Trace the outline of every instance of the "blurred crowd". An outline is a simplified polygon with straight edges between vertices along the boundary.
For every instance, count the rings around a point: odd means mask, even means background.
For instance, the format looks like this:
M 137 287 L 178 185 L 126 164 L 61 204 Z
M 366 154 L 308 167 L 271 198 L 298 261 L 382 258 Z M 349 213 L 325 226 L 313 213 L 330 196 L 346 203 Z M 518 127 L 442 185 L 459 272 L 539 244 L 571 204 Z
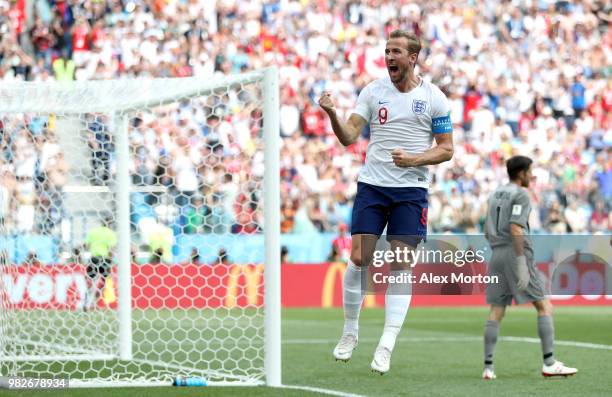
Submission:
M 45 121 L 40 118 L 27 118 L 27 121 L 22 117 L 0 117 L 0 226 L 7 227 L 2 232 L 25 233 L 56 234 L 62 218 L 63 198 L 63 188 L 67 182 L 69 167 L 62 150 L 54 133 L 44 126 Z
M 358 172 L 364 160 L 370 131 L 365 130 L 357 143 L 347 148 L 340 146 L 316 101 L 322 90 L 332 91 L 340 117 L 349 117 L 361 89 L 371 80 L 385 76 L 384 49 L 387 33 L 398 28 L 413 30 L 424 42 L 416 72 L 441 87 L 449 98 L 454 126 L 455 155 L 452 161 L 431 168 L 429 223 L 431 232 L 482 232 L 487 194 L 506 180 L 504 160 L 517 153 L 534 158 L 532 231 L 544 233 L 610 232 L 612 223 L 612 34 L 609 28 L 612 7 L 608 1 L 494 0 L 447 1 L 365 0 L 314 1 L 270 0 L 84 0 L 0 0 L 0 81 L 23 79 L 32 81 L 106 79 L 133 76 L 170 77 L 193 76 L 208 78 L 274 65 L 280 67 L 281 93 L 281 228 L 283 233 L 335 232 L 349 222 Z M 176 194 L 170 201 L 144 194 L 133 199 L 145 216 L 149 206 L 156 217 L 182 217 L 183 233 L 218 232 L 255 233 L 263 228 L 258 184 L 264 168 L 260 150 L 261 115 L 234 97 L 214 97 L 205 103 L 190 102 L 177 106 L 172 113 L 142 115 L 131 123 L 134 183 L 140 186 L 167 184 Z M 35 167 L 49 166 L 51 150 L 42 147 L 53 140 L 53 131 L 43 128 L 39 134 L 19 127 L 1 135 L 3 179 L 21 179 L 20 188 L 2 186 L 2 195 L 21 195 L 14 210 L 0 208 L 3 218 L 17 213 L 33 199 L 21 197 L 36 191 Z M 112 156 L 105 157 L 99 126 L 90 130 L 94 183 L 104 184 L 113 171 Z M 36 157 L 26 172 L 19 172 L 18 158 Z

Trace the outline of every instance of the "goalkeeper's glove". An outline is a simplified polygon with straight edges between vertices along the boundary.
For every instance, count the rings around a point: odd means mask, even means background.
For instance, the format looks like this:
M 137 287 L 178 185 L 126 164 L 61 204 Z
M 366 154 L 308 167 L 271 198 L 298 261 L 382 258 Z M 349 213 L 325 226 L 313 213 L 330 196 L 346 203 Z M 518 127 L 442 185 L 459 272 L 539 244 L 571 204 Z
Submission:
M 517 257 L 516 264 L 517 287 L 519 291 L 523 291 L 528 287 L 530 277 L 527 265 L 526 258 L 523 254 L 522 256 Z

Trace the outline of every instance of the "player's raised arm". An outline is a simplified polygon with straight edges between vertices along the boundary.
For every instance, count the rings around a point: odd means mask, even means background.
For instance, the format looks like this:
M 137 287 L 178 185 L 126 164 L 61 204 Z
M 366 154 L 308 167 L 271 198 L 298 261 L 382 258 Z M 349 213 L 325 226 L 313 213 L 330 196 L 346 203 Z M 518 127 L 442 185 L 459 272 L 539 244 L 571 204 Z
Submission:
M 333 100 L 329 92 L 324 92 L 319 100 L 319 104 L 329 117 L 332 125 L 332 129 L 342 145 L 347 146 L 356 142 L 359 136 L 361 131 L 367 122 L 367 121 L 357 114 L 353 113 L 346 122 L 339 119 L 337 115 Z
M 392 159 L 397 166 L 402 167 L 414 167 L 438 164 L 452 159 L 454 152 L 452 132 L 435 135 L 436 146 L 420 154 L 410 154 L 400 149 L 396 149 L 391 152 Z
M 422 153 L 408 153 L 398 148 L 394 149 L 391 153 L 392 158 L 395 164 L 400 167 L 415 167 L 439 164 L 452 159 L 454 153 L 453 140 L 453 128 L 450 113 L 450 107 L 447 99 L 445 95 L 439 88 L 432 84 L 432 97 L 430 109 L 431 123 L 431 133 L 437 145 Z

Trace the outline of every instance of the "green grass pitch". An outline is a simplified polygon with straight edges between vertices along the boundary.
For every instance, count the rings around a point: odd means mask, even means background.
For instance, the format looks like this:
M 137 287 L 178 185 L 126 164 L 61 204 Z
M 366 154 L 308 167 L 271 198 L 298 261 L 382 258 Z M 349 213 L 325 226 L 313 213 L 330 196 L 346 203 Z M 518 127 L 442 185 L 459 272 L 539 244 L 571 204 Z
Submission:
M 482 368 L 482 331 L 487 312 L 487 307 L 469 308 L 433 308 L 415 307 L 410 310 L 392 359 L 391 371 L 383 377 L 370 372 L 369 366 L 384 320 L 384 311 L 380 309 L 363 309 L 360 324 L 360 343 L 349 363 L 334 362 L 331 352 L 342 328 L 342 312 L 338 309 L 283 309 L 283 384 L 299 385 L 370 396 L 471 396 L 486 395 L 505 396 L 528 395 L 573 396 L 596 396 L 611 395 L 612 384 L 612 307 L 556 307 L 555 312 L 556 345 L 555 354 L 557 358 L 579 368 L 579 374 L 569 378 L 544 379 L 540 374 L 541 356 L 536 330 L 535 311 L 530 307 L 511 307 L 503 321 L 496 351 L 495 362 L 498 379 L 494 381 L 484 381 L 480 379 Z M 132 397 L 191 396 L 307 396 L 320 394 L 301 390 L 275 389 L 263 387 L 243 388 L 224 388 L 220 387 L 188 388 L 159 387 L 155 388 L 90 389 L 73 389 L 62 391 L 14 391 L 0 390 L 1 396 L 66 396 L 75 397 L 128 396 Z M 575 342 L 586 344 L 577 347 Z

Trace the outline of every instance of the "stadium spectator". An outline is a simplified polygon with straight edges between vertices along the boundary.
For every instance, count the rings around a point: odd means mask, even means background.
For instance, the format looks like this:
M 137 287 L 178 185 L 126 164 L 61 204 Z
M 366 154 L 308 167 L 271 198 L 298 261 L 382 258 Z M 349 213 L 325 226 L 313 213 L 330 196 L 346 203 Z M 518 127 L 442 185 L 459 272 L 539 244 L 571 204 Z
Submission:
M 294 203 L 291 199 L 286 199 L 281 205 L 281 233 L 291 233 L 293 230 L 295 220 L 295 216 Z
M 75 79 L 76 64 L 73 60 L 68 57 L 68 50 L 64 49 L 62 51 L 62 56 L 55 59 L 52 64 L 52 70 L 56 81 L 71 81 Z
M 193 247 L 190 254 L 188 263 L 186 264 L 201 264 L 201 258 L 199 252 L 197 248 Z
M 595 208 L 591 215 L 590 222 L 590 230 L 595 233 L 604 233 L 610 230 L 611 226 L 610 221 L 609 211 L 606 211 L 604 201 L 602 200 L 598 200 L 595 206 Z
M 89 133 L 88 138 L 88 144 L 91 151 L 92 171 L 93 169 L 92 180 L 93 185 L 106 185 L 110 179 L 111 175 L 111 165 L 110 160 L 114 151 L 114 147 L 112 141 L 112 135 L 109 130 L 106 116 L 100 115 L 88 115 L 86 120 L 87 128 Z
M 35 251 L 29 251 L 27 256 L 24 260 L 23 264 L 21 265 L 30 266 L 40 266 L 40 261 Z
M 203 198 L 199 195 L 196 196 L 192 197 L 192 204 L 184 208 L 184 213 L 183 215 L 184 219 L 182 223 L 184 224 L 183 231 L 184 234 L 191 234 L 210 233 L 210 227 L 206 222 L 212 210 L 205 204 Z
M 565 210 L 564 212 L 565 218 L 569 227 L 569 231 L 573 233 L 584 233 L 587 229 L 589 217 L 588 212 L 581 204 L 583 203 L 577 199 L 573 199 Z
M 338 235 L 332 242 L 332 248 L 329 260 L 333 262 L 341 261 L 346 262 L 350 259 L 351 245 L 351 236 L 347 234 L 348 228 L 346 224 L 342 223 L 338 227 Z
M 290 262 L 289 251 L 287 247 L 283 245 L 281 248 L 281 264 L 289 264 Z
M 107 277 L 110 275 L 113 262 L 114 252 L 118 242 L 116 234 L 113 227 L 113 216 L 106 216 L 102 224 L 93 228 L 88 231 L 85 243 L 90 255 L 90 259 L 86 269 L 88 290 L 85 298 L 84 307 L 86 310 L 95 307 L 107 281 Z
M 148 231 L 148 235 L 145 241 L 149 246 L 151 254 L 151 263 L 171 263 L 173 257 L 172 250 L 172 246 L 174 242 L 173 232 L 171 228 L 161 223 L 158 223 L 151 225 L 151 229 Z
M 560 209 L 560 204 L 556 201 L 554 201 L 548 211 L 547 218 L 545 224 L 545 228 L 553 234 L 562 234 L 567 233 L 568 230 L 566 221 L 564 216 Z
M 221 265 L 219 264 L 225 265 L 230 265 L 229 258 L 226 248 L 221 247 L 218 252 L 217 257 L 214 262 L 213 265 Z

